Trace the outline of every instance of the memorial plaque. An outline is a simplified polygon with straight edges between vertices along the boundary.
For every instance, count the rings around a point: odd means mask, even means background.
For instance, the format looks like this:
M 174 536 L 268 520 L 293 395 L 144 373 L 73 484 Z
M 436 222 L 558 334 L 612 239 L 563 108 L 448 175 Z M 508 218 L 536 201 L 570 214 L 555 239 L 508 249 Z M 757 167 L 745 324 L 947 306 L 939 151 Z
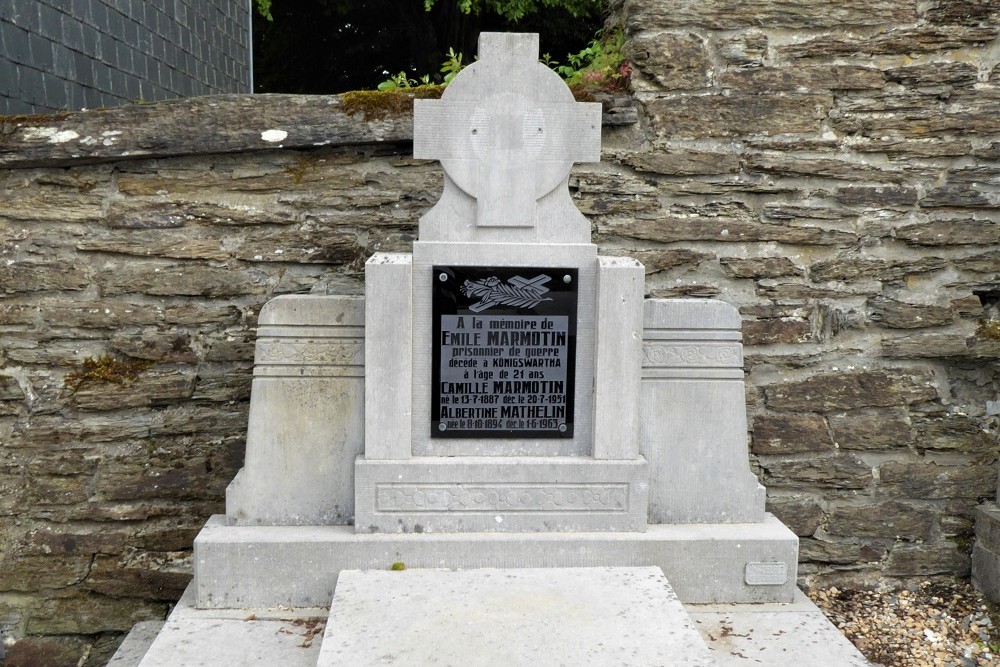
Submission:
M 433 266 L 433 312 L 434 337 L 431 436 L 442 438 L 569 438 L 573 436 L 578 271 L 574 268 Z

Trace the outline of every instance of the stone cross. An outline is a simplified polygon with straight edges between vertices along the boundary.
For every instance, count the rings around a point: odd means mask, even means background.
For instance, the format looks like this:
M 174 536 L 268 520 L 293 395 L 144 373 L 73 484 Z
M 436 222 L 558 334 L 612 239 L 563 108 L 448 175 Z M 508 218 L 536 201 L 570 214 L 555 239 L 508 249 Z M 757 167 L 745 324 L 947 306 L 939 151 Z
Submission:
M 567 86 L 553 71 L 538 62 L 538 34 L 482 33 L 479 45 L 480 59 L 461 72 L 446 89 L 441 100 L 415 100 L 413 157 L 440 160 L 447 176 L 465 193 L 476 200 L 476 227 L 532 227 L 536 225 L 536 201 L 566 181 L 573 162 L 596 162 L 600 160 L 601 105 L 576 102 Z

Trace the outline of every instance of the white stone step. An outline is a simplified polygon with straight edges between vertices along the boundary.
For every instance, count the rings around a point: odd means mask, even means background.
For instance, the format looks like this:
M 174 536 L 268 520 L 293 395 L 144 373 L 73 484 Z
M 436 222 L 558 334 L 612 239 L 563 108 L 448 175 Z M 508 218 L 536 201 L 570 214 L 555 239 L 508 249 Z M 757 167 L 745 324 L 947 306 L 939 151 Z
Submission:
M 341 571 L 317 666 L 322 667 L 350 667 L 385 664 L 455 667 L 507 667 L 523 665 L 587 665 L 593 667 L 651 667 L 656 665 L 713 666 L 717 664 L 659 567 L 569 568 L 451 570 Z

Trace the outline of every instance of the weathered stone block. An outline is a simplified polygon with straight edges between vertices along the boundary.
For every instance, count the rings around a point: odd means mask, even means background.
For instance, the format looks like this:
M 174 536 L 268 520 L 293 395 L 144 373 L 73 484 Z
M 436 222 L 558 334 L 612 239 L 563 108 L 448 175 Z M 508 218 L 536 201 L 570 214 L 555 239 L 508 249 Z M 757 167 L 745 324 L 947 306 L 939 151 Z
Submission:
M 627 24 L 631 28 L 642 29 L 650 26 L 669 27 L 683 27 L 692 25 L 714 30 L 734 30 L 751 27 L 788 28 L 841 28 L 845 26 L 858 26 L 914 23 L 917 17 L 915 7 L 884 0 L 848 0 L 807 4 L 775 3 L 768 0 L 751 0 L 744 2 L 733 0 L 711 3 L 680 3 L 670 0 L 630 0 L 623 5 Z
M 715 45 L 715 51 L 725 62 L 733 66 L 742 67 L 758 67 L 763 64 L 763 60 L 767 53 L 768 39 L 765 33 L 755 30 L 751 30 L 732 35 L 718 36 Z
M 903 226 L 896 230 L 896 237 L 912 245 L 935 246 L 976 244 L 989 246 L 1000 243 L 1000 223 L 964 218 L 962 219 L 945 219 Z
M 735 278 L 771 278 L 787 276 L 804 276 L 804 269 L 787 257 L 760 257 L 754 258 L 720 257 L 719 262 L 726 273 Z
M 232 252 L 234 258 L 252 262 L 270 262 L 320 264 L 343 264 L 358 262 L 364 258 L 365 248 L 359 241 L 358 232 L 325 229 L 321 231 L 305 231 L 289 227 L 274 229 L 249 228 L 242 233 Z
M 788 495 L 769 494 L 767 501 L 767 510 L 771 512 L 784 524 L 800 537 L 810 536 L 814 534 L 819 527 L 824 516 L 824 512 L 816 497 L 796 494 Z
M 679 267 L 693 268 L 702 262 L 715 259 L 715 255 L 708 252 L 702 252 L 685 248 L 664 248 L 662 249 L 630 252 L 629 255 L 641 262 L 645 269 L 645 274 L 649 275 Z
M 932 463 L 912 462 L 886 462 L 879 467 L 879 487 L 885 492 L 898 497 L 935 500 L 957 498 L 973 499 L 996 496 L 997 474 L 995 465 L 940 465 Z
M 30 612 L 26 631 L 31 634 L 96 634 L 104 632 L 127 632 L 135 623 L 145 620 L 163 620 L 170 606 L 166 603 L 155 603 L 133 598 L 113 598 L 93 594 L 40 600 L 37 606 Z
M 731 88 L 739 93 L 790 92 L 813 92 L 831 90 L 881 89 L 884 84 L 884 76 L 879 70 L 866 67 L 833 65 L 801 66 L 781 68 L 756 68 L 732 70 L 721 73 L 718 77 L 718 84 L 724 88 Z
M 803 460 L 785 460 L 774 458 L 760 459 L 759 464 L 764 472 L 764 480 L 766 487 L 777 486 L 788 489 L 801 488 L 804 483 L 826 488 L 859 489 L 868 488 L 872 483 L 872 468 L 854 456 L 841 453 L 836 455 L 818 456 Z
M 909 91 L 868 97 L 839 97 L 829 115 L 829 126 L 838 132 L 875 138 L 887 135 L 893 135 L 911 138 L 928 138 L 944 133 L 972 135 L 977 134 L 992 134 L 1000 130 L 1000 120 L 996 113 L 996 92 L 976 90 L 972 96 L 959 92 L 943 100 L 932 91 Z
M 800 541 L 800 559 L 807 562 L 841 565 L 847 565 L 855 567 L 865 563 L 876 563 L 882 560 L 886 553 L 886 547 L 879 543 L 856 543 L 807 538 Z
M 187 331 L 147 331 L 137 335 L 117 334 L 112 337 L 111 342 L 112 348 L 127 356 L 164 363 L 173 363 L 190 364 L 198 361 L 198 356 L 191 346 L 191 336 Z
M 664 243 L 683 241 L 711 241 L 735 243 L 778 241 L 783 243 L 807 245 L 849 245 L 857 238 L 851 233 L 811 226 L 790 226 L 775 224 L 767 224 L 744 218 L 737 210 L 730 210 L 738 217 L 723 217 L 666 215 L 652 219 L 640 217 L 633 219 L 605 221 L 604 231 Z
M 736 94 L 729 96 L 714 95 L 685 97 L 666 100 L 654 100 L 645 104 L 655 130 L 662 138 L 708 138 L 799 133 L 820 133 L 822 121 L 831 109 L 833 102 L 829 95 L 817 94 L 791 94 L 783 96 L 747 95 Z
M 26 483 L 26 501 L 33 504 L 46 505 L 67 505 L 81 503 L 89 499 L 92 492 L 92 480 L 91 476 L 77 475 L 66 476 L 54 475 L 37 475 L 28 479 Z
M 936 513 L 931 510 L 896 501 L 889 501 L 874 504 L 854 505 L 842 505 L 834 508 L 829 512 L 826 524 L 826 530 L 829 534 L 849 538 L 878 538 L 916 540 L 928 540 L 936 524 Z
M 911 88 L 949 86 L 970 86 L 977 81 L 978 69 L 974 64 L 963 62 L 937 62 L 939 63 L 914 65 L 889 69 L 885 71 L 885 78 L 890 82 Z
M 157 230 L 111 231 L 85 236 L 76 243 L 77 250 L 88 252 L 101 252 L 144 257 L 166 257 L 178 259 L 195 259 L 225 261 L 231 257 L 231 253 L 225 250 L 221 238 L 204 237 L 204 233 L 198 233 L 191 229 L 187 229 L 182 232 L 172 232 L 162 229 Z
M 92 279 L 88 267 L 71 261 L 24 261 L 9 260 L 0 263 L 0 292 L 8 294 L 54 290 L 82 290 L 90 284 Z
M 744 322 L 743 327 L 744 341 L 748 346 L 778 344 L 799 344 L 813 341 L 816 337 L 812 323 L 807 320 L 787 318 L 768 319 Z
M 919 334 L 882 341 L 882 355 L 889 358 L 960 358 L 967 359 L 994 358 L 1000 355 L 1000 341 L 966 336 L 962 334 Z
M 1000 21 L 1000 9 L 991 0 L 936 0 L 927 4 L 921 13 L 924 20 L 928 22 L 947 25 L 976 26 L 996 26 Z
M 622 158 L 622 162 L 633 167 L 640 172 L 652 172 L 669 176 L 696 175 L 735 174 L 740 170 L 740 155 L 729 152 L 719 151 L 703 151 L 688 149 L 664 148 L 653 152 L 637 152 L 628 154 Z
M 817 58 L 835 58 L 839 56 L 854 56 L 859 53 L 878 55 L 908 55 L 967 48 L 980 47 L 993 40 L 1000 31 L 996 25 L 971 27 L 965 26 L 949 26 L 942 28 L 933 25 L 909 26 L 890 23 L 870 35 L 856 36 L 839 32 L 829 32 L 814 36 L 807 36 L 794 42 L 773 47 L 779 59 Z
M 638 90 L 649 89 L 664 89 L 668 90 L 705 88 L 708 84 L 711 63 L 708 51 L 702 39 L 695 34 L 687 33 L 658 33 L 644 32 L 637 35 L 630 41 L 628 55 L 644 76 L 634 80 Z M 652 80 L 648 83 L 642 79 Z
M 913 438 L 910 426 L 908 411 L 904 408 L 889 408 L 887 409 L 862 409 L 830 414 L 827 418 L 836 443 L 841 449 L 856 450 L 886 450 L 907 448 Z
M 161 296 L 198 296 L 219 298 L 252 295 L 265 293 L 266 287 L 263 276 L 246 270 L 237 270 L 200 264 L 164 264 L 149 262 L 130 262 L 101 272 L 96 279 L 103 295 L 132 294 L 145 294 Z
M 818 375 L 802 380 L 767 386 L 763 387 L 767 406 L 776 411 L 807 412 L 845 410 L 869 407 L 885 407 L 930 401 L 937 397 L 937 392 L 931 383 L 930 375 L 919 369 L 909 373 L 897 370 L 872 370 L 850 373 L 835 373 Z
M 190 563 L 177 554 L 161 554 L 146 552 L 131 552 L 124 556 L 95 555 L 90 572 L 80 587 L 85 590 L 115 598 L 138 598 L 149 600 L 173 602 L 180 598 L 192 578 Z
M 821 177 L 851 181 L 878 180 L 899 180 L 905 177 L 903 170 L 895 164 L 876 165 L 861 161 L 848 155 L 836 155 L 829 157 L 809 157 L 787 152 L 768 151 L 749 153 L 746 157 L 746 165 L 748 169 L 770 175 L 789 177 Z
M 804 414 L 802 415 L 758 415 L 753 421 L 752 452 L 763 455 L 831 451 L 835 448 L 825 421 L 822 416 L 814 414 Z
M 918 193 L 917 189 L 907 185 L 855 185 L 836 189 L 835 197 L 838 202 L 846 206 L 874 208 L 908 208 L 916 204 L 918 199 Z
M 933 543 L 914 544 L 900 543 L 892 546 L 884 571 L 885 576 L 912 577 L 922 577 L 932 575 L 948 575 L 965 578 L 970 575 L 971 561 L 969 552 L 946 539 Z
M 956 314 L 953 307 L 907 303 L 882 296 L 874 296 L 865 301 L 869 319 L 889 328 L 908 329 L 939 326 L 952 323 Z
M 4 663 L 5 667 L 78 667 L 89 655 L 92 642 L 89 638 L 65 636 L 30 636 L 20 638 L 8 649 Z
M 22 400 L 26 397 L 16 378 L 8 375 L 0 375 L 0 401 L 17 401 Z
M 996 431 L 991 429 L 984 423 L 964 415 L 952 414 L 937 418 L 914 419 L 914 444 L 919 451 L 933 450 L 940 451 L 952 451 L 970 454 L 979 454 L 997 451 L 1000 438 Z
M 978 254 L 962 258 L 957 258 L 952 261 L 955 266 L 961 269 L 983 273 L 996 273 L 1000 272 L 1000 249 Z
M 943 269 L 948 263 L 940 257 L 925 257 L 912 261 L 897 261 L 863 257 L 845 257 L 823 260 L 810 265 L 809 273 L 811 280 L 818 282 L 855 280 L 861 278 L 870 278 L 882 281 L 902 280 L 909 276 Z
M 32 555 L 3 560 L 5 565 L 0 570 L 0 590 L 26 592 L 66 588 L 81 583 L 89 571 L 91 559 L 90 555 L 78 556 L 52 555 Z

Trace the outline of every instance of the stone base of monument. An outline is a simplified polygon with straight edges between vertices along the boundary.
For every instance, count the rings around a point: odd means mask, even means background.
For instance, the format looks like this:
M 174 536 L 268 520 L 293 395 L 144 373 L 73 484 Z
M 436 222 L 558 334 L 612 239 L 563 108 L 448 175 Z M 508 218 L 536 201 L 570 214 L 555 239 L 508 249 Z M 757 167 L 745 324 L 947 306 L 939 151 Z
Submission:
M 976 588 L 994 603 L 1000 603 L 1000 507 L 995 503 L 985 503 L 977 507 L 975 528 L 976 538 L 972 555 L 972 582 Z
M 331 608 L 212 610 L 194 608 L 194 586 L 188 590 L 157 637 L 138 625 L 111 663 L 116 667 L 145 667 L 277 665 L 284 667 L 382 664 L 392 654 L 398 664 L 485 665 L 495 664 L 692 665 L 795 667 L 821 664 L 842 667 L 864 667 L 870 664 L 799 590 L 792 603 L 695 605 L 678 603 L 662 573 L 656 568 L 553 568 L 542 570 L 510 570 L 370 572 L 346 572 Z M 462 648 L 459 637 L 469 648 L 456 662 L 444 659 Z M 656 660 L 654 650 L 671 650 L 667 660 Z M 372 661 L 361 651 L 380 649 Z M 584 660 L 572 651 L 592 649 Z M 568 637 L 580 640 L 563 651 Z M 436 661 L 421 659 L 429 649 Z
M 477 533 L 359 534 L 350 526 L 229 526 L 222 515 L 212 518 L 194 541 L 196 603 L 199 608 L 302 607 L 330 605 L 340 570 L 386 570 L 398 562 L 409 568 L 497 568 L 649 566 L 661 567 L 683 603 L 735 602 L 740 603 L 791 602 L 796 591 L 797 537 L 771 514 L 760 524 L 693 524 L 649 525 L 645 532 L 609 533 Z

